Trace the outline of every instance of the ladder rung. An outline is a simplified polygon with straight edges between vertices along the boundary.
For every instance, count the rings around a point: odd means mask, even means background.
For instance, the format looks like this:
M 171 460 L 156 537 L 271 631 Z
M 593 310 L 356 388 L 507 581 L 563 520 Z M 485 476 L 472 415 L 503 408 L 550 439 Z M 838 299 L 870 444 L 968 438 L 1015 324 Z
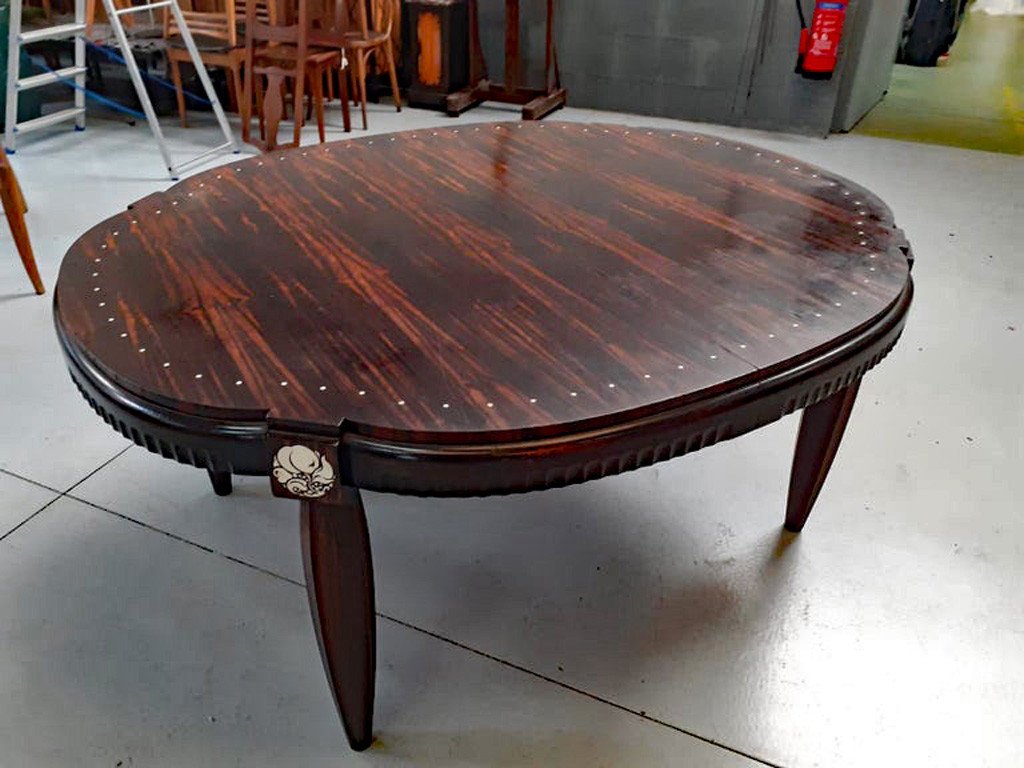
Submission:
M 160 1 L 138 6 L 132 6 L 116 10 L 115 15 L 120 16 L 165 7 L 172 5 L 172 0 L 158 0 Z
M 24 133 L 39 129 L 71 119 L 85 113 L 85 108 L 70 108 L 48 114 L 38 118 L 15 124 L 15 133 Z
M 234 149 L 233 142 L 227 142 L 223 144 L 203 152 L 196 156 L 175 166 L 169 170 L 176 174 L 214 155 L 229 149 Z
M 86 28 L 86 24 L 72 23 L 21 32 L 19 36 L 19 41 L 23 44 L 46 40 L 63 38 L 83 32 Z
M 69 67 L 51 72 L 47 72 L 24 78 L 20 78 L 17 82 L 18 91 L 40 87 L 66 79 L 70 79 L 86 72 L 86 67 Z

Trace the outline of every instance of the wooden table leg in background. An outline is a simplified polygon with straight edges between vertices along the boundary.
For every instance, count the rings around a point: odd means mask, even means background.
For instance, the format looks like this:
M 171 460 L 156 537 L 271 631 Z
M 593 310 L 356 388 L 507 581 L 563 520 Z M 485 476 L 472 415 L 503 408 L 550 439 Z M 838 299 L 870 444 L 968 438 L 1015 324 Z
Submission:
M 802 415 L 792 470 L 786 516 L 785 529 L 797 533 L 802 529 L 824 483 L 837 452 L 852 410 L 860 384 L 859 380 L 827 398 L 805 409 Z
M 325 670 L 350 745 L 356 750 L 364 750 L 373 742 L 372 734 L 376 657 L 374 584 L 368 530 L 359 490 L 342 486 L 338 502 L 303 501 L 301 526 L 303 555 L 309 603 Z
M 567 103 L 567 92 L 561 85 L 553 28 L 554 0 L 548 0 L 546 9 L 545 59 L 544 86 L 540 88 L 521 86 L 520 0 L 505 0 L 505 83 L 490 83 L 479 40 L 477 0 L 469 0 L 470 86 L 448 96 L 446 106 L 449 115 L 455 116 L 485 101 L 522 105 L 523 120 L 538 120 Z

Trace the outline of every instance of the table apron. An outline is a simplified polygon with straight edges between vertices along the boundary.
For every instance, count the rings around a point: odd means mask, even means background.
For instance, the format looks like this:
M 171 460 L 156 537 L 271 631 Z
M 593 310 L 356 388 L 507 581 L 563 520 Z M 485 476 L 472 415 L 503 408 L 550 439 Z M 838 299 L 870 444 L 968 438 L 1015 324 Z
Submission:
M 345 430 L 337 436 L 340 482 L 359 488 L 407 495 L 460 497 L 511 494 L 574 484 L 651 465 L 743 434 L 822 400 L 863 377 L 894 347 L 903 329 L 914 290 L 909 276 L 906 288 L 893 305 L 873 322 L 822 354 L 781 367 L 776 373 L 761 372 L 756 380 L 688 403 L 630 421 L 555 437 L 475 445 L 408 443 L 381 440 Z M 192 466 L 241 475 L 269 475 L 272 462 L 268 422 L 218 420 L 170 410 L 123 390 L 72 348 L 64 334 L 59 333 L 71 377 L 96 412 L 124 436 L 153 452 Z

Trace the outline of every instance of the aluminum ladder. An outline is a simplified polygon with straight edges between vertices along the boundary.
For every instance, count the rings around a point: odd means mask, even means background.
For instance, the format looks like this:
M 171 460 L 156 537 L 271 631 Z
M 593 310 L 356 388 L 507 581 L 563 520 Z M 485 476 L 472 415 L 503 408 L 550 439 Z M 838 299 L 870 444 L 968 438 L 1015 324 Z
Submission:
M 177 0 L 157 0 L 143 4 L 117 8 L 114 0 L 103 0 L 103 5 L 132 82 L 171 179 L 176 180 L 181 172 L 223 151 L 240 152 L 240 148 L 231 130 L 222 106 L 211 82 Z M 7 152 L 14 152 L 16 134 L 54 124 L 75 117 L 77 130 L 84 129 L 85 105 L 85 0 L 76 0 L 75 23 L 24 32 L 20 30 L 22 0 L 11 0 L 7 114 L 5 126 Z M 161 126 L 151 102 L 121 19 L 125 15 L 162 9 L 174 15 L 182 40 L 188 52 L 225 140 L 223 143 L 179 164 L 172 161 Z M 35 41 L 68 37 L 75 35 L 75 66 L 27 78 L 18 77 L 19 46 Z M 17 123 L 17 93 L 27 88 L 67 80 L 73 76 L 75 85 L 75 107 L 22 123 Z
M 85 29 L 86 0 L 75 0 L 75 22 L 25 32 L 21 31 L 22 15 L 22 0 L 10 0 L 5 123 L 5 149 L 10 154 L 14 153 L 18 134 L 40 129 L 74 118 L 76 130 L 85 130 L 85 81 L 86 67 L 84 34 Z M 20 53 L 22 45 L 47 40 L 63 39 L 75 35 L 74 60 L 73 66 L 24 78 L 20 77 Z M 71 79 L 76 85 L 73 107 L 55 112 L 25 122 L 17 123 L 19 92 Z

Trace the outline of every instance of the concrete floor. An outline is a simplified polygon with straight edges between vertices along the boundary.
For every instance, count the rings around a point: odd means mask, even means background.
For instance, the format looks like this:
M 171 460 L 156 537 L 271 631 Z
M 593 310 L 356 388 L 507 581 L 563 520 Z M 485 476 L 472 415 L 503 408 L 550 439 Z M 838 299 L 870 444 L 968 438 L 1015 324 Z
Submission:
M 887 95 L 854 129 L 857 133 L 897 139 L 1024 155 L 1024 16 L 992 16 L 972 11 L 966 17 L 948 58 L 943 58 L 935 68 L 896 65 Z
M 796 417 L 694 455 L 637 472 L 563 490 L 492 500 L 435 501 L 366 494 L 381 610 L 375 746 L 360 756 L 348 751 L 324 681 L 302 586 L 296 505 L 271 498 L 266 480 L 241 480 L 232 498 L 215 498 L 204 474 L 129 446 L 89 410 L 69 381 L 54 339 L 49 299 L 32 296 L 4 229 L 0 281 L 0 765 L 19 766 L 374 765 L 1012 766 L 1024 764 L 1024 339 L 1023 163 L 1012 157 L 851 135 L 823 140 L 702 126 L 827 167 L 871 188 L 890 203 L 916 250 L 917 299 L 904 338 L 887 361 L 867 377 L 836 465 L 804 533 L 793 540 L 780 535 Z M 13 160 L 31 207 L 28 217 L 44 279 L 52 286 L 62 255 L 79 233 L 139 197 L 167 186 L 148 131 L 94 120 L 85 133 L 59 132 L 26 140 Z M 397 115 L 381 106 L 370 115 L 375 132 L 450 123 L 440 115 L 410 109 Z M 688 127 L 672 121 L 566 110 L 561 119 Z M 211 131 L 169 128 L 170 140 L 185 155 Z M 478 109 L 463 121 L 505 119 L 509 112 Z

